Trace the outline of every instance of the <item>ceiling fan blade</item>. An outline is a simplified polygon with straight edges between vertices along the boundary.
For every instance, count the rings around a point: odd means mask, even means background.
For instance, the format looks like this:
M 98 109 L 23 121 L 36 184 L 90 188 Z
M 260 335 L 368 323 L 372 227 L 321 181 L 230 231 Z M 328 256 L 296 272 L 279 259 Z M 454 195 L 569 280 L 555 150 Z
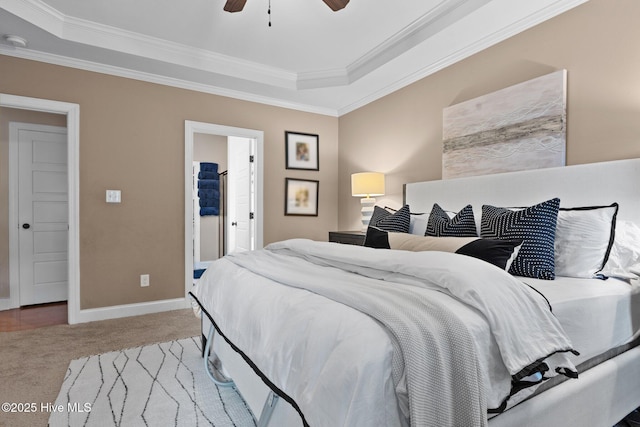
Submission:
M 348 5 L 349 1 L 350 0 L 323 0 L 325 4 L 327 4 L 333 11 L 337 11 L 342 9 Z
M 227 0 L 225 5 L 224 7 L 224 11 L 231 12 L 231 13 L 236 12 L 242 11 L 246 3 L 246 0 Z

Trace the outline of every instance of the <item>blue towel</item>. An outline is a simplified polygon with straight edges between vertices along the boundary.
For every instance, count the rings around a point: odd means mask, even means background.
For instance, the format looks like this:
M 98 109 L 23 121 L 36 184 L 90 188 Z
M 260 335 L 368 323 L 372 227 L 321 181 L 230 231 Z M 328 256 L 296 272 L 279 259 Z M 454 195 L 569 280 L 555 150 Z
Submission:
M 200 216 L 219 215 L 219 208 L 217 207 L 204 207 L 200 208 Z
M 203 172 L 214 172 L 217 176 L 218 170 L 218 163 L 202 162 L 200 164 L 200 171 Z
M 195 269 L 193 274 L 193 278 L 195 279 L 199 279 L 205 271 L 207 269 Z
M 219 190 L 220 186 L 220 181 L 216 179 L 217 180 L 198 180 L 198 189 L 210 189 Z
M 202 172 L 202 171 L 198 173 L 198 179 L 204 179 L 219 180 L 219 176 L 217 172 L 212 172 L 206 171 Z
M 202 207 L 213 207 L 217 209 L 219 209 L 219 199 L 201 199 L 203 198 L 199 199 L 199 206 Z
M 199 190 L 198 191 L 198 197 L 202 199 L 218 199 L 220 198 L 220 194 L 219 190 L 215 189 L 201 189 Z

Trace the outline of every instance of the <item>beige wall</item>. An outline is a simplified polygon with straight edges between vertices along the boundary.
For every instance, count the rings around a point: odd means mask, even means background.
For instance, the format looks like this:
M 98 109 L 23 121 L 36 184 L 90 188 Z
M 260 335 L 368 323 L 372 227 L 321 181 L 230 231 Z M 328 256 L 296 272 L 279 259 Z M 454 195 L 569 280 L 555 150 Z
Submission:
M 76 103 L 80 105 L 80 229 L 81 309 L 181 297 L 183 292 L 184 260 L 183 165 L 184 119 L 265 131 L 265 243 L 293 237 L 326 240 L 329 229 L 358 229 L 359 200 L 350 196 L 350 174 L 368 169 L 387 173 L 387 195 L 378 199 L 380 203 L 397 206 L 402 202 L 402 183 L 441 178 L 442 108 L 560 69 L 568 69 L 568 109 L 567 164 L 574 164 L 640 157 L 640 29 L 635 22 L 640 13 L 640 3 L 635 0 L 592 0 L 583 5 L 338 119 L 41 63 L 0 56 L 0 92 Z M 315 133 L 320 135 L 320 172 L 285 170 L 284 130 Z M 320 179 L 319 217 L 284 217 L 284 177 Z M 106 188 L 122 190 L 122 205 L 108 205 L 103 201 Z M 139 288 L 139 274 L 151 274 L 151 287 Z
M 10 294 L 9 273 L 9 184 L 9 161 L 8 157 L 9 153 L 9 122 L 15 122 L 30 123 L 57 126 L 66 127 L 66 116 L 62 115 L 37 112 L 10 108 L 0 108 L 0 298 L 9 298 Z
M 364 170 L 380 171 L 387 174 L 387 195 L 378 199 L 379 203 L 397 207 L 402 203 L 402 184 L 406 182 L 441 179 L 442 153 L 442 110 L 446 107 L 560 69 L 568 70 L 567 165 L 640 157 L 640 26 L 636 23 L 640 12 L 640 2 L 633 0 L 592 0 L 578 7 L 364 107 L 341 117 L 339 121 L 339 229 L 358 229 L 360 202 L 350 195 L 350 174 Z
M 292 237 L 304 237 L 326 241 L 328 231 L 337 226 L 337 176 L 338 118 L 285 109 L 165 86 L 25 60 L 0 55 L 0 92 L 4 93 L 76 103 L 80 105 L 80 299 L 82 309 L 176 298 L 184 296 L 184 120 L 191 120 L 264 131 L 264 244 Z M 289 176 L 321 180 L 319 217 L 284 217 L 284 179 Z M 285 129 L 318 134 L 320 138 L 320 172 L 285 170 L 284 137 Z M 105 204 L 105 189 L 121 189 L 122 204 Z M 139 274 L 150 274 L 150 286 L 144 289 L 139 286 Z

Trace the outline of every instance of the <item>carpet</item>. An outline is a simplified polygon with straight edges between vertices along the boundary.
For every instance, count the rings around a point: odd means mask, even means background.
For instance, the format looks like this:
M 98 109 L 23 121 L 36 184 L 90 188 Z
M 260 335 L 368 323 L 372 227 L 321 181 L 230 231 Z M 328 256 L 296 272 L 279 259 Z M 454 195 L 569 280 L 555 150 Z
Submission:
M 151 427 L 178 426 L 230 426 L 241 427 L 255 426 L 256 422 L 246 403 L 234 387 L 218 388 L 205 374 L 201 354 L 200 338 L 189 338 L 106 353 L 74 360 L 70 363 L 57 399 L 47 410 L 50 414 L 49 427 L 70 426 L 119 426 L 126 427 L 147 426 Z

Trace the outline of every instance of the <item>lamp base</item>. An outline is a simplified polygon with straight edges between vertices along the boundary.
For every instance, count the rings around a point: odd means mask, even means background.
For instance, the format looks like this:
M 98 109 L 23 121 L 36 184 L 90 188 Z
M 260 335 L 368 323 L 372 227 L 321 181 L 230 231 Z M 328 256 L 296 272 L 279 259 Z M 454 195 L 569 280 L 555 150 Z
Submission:
M 366 231 L 373 213 L 375 202 L 376 204 L 376 199 L 372 197 L 361 198 L 361 213 L 362 231 Z

